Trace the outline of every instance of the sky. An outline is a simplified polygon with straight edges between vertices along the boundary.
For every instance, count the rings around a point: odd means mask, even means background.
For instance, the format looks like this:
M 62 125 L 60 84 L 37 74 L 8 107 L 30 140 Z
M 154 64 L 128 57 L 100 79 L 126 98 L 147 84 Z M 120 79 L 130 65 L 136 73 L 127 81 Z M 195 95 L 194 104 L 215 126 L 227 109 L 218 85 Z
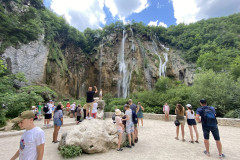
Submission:
M 227 16 L 236 13 L 240 13 L 240 0 L 44 0 L 44 5 L 58 15 L 64 17 L 69 24 L 81 31 L 83 31 L 88 27 L 92 29 L 96 29 L 104 27 L 104 26 L 117 21 L 122 21 L 125 23 L 129 23 L 133 20 L 136 22 L 142 22 L 146 25 L 160 26 L 167 27 L 181 23 L 189 24 L 196 22 L 200 20 L 205 19 L 216 17 Z

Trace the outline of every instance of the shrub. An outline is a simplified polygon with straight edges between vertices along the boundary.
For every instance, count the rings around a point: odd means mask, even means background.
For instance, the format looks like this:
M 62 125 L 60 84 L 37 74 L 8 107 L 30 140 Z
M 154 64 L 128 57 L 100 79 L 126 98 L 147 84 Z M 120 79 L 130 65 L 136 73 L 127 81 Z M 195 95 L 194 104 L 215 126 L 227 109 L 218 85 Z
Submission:
M 82 152 L 82 150 L 80 146 L 76 146 L 64 145 L 66 146 L 62 146 L 60 149 L 60 154 L 65 158 L 73 158 L 79 156 L 81 156 Z

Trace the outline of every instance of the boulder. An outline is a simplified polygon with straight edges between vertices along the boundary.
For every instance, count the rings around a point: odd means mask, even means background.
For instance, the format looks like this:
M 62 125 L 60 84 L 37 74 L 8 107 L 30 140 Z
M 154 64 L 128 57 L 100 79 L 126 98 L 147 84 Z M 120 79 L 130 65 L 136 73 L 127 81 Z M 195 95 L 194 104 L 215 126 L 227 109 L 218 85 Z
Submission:
M 118 138 L 117 132 L 116 125 L 111 122 L 111 120 L 105 120 L 93 119 L 91 120 L 85 120 L 79 125 L 73 126 L 72 130 L 71 128 L 67 133 L 62 134 L 62 136 L 61 140 L 59 144 L 59 148 L 62 146 L 67 145 L 71 145 L 80 146 L 82 149 L 84 153 L 93 153 L 106 152 L 110 149 L 115 149 L 117 148 Z M 122 144 L 126 141 L 126 134 L 125 133 L 123 137 Z
M 103 100 L 98 100 L 97 104 L 98 102 L 98 104 L 97 118 L 99 119 L 103 119 L 104 117 L 104 111 L 105 101 Z

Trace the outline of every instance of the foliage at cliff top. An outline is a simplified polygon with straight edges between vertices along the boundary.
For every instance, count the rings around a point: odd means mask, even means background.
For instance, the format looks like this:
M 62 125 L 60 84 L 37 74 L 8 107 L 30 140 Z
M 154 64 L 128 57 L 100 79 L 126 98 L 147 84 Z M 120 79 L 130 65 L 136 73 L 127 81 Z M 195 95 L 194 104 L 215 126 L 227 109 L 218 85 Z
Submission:
M 136 34 L 146 40 L 151 40 L 151 38 L 155 37 L 160 41 L 167 44 L 172 47 L 183 51 L 182 55 L 187 61 L 195 63 L 200 67 L 207 69 L 212 69 L 217 72 L 225 70 L 229 70 L 231 62 L 235 60 L 238 54 L 240 56 L 240 13 L 231 15 L 226 17 L 214 18 L 206 20 L 202 20 L 198 22 L 187 25 L 181 24 L 175 26 L 173 25 L 167 28 L 159 26 L 147 26 L 141 22 L 139 24 L 132 20 L 131 24 L 125 25 L 121 22 L 118 22 L 107 25 L 101 29 L 93 30 L 88 28 L 83 32 L 81 32 L 67 24 L 63 17 L 58 16 L 44 7 L 41 0 L 31 0 L 27 1 L 19 0 L 1 0 L 0 9 L 0 41 L 2 41 L 0 52 L 3 52 L 6 47 L 12 45 L 17 45 L 20 43 L 27 43 L 37 39 L 40 34 L 44 34 L 46 43 L 50 46 L 53 43 L 57 42 L 61 45 L 54 47 L 60 49 L 64 49 L 67 45 L 71 44 L 82 49 L 84 53 L 89 54 L 95 53 L 103 38 L 117 32 L 122 32 L 123 28 L 129 31 L 131 27 Z M 60 52 L 58 55 L 61 56 Z

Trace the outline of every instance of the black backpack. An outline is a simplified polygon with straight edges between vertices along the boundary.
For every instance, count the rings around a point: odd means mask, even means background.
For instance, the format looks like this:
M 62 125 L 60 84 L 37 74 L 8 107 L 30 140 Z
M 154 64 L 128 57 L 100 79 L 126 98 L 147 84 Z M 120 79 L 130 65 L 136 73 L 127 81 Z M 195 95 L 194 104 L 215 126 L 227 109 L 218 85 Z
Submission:
M 48 104 L 46 104 L 43 109 L 43 110 L 46 114 L 49 110 L 49 108 Z
M 132 120 L 134 124 L 137 124 L 138 122 L 138 120 L 136 112 L 132 111 Z

